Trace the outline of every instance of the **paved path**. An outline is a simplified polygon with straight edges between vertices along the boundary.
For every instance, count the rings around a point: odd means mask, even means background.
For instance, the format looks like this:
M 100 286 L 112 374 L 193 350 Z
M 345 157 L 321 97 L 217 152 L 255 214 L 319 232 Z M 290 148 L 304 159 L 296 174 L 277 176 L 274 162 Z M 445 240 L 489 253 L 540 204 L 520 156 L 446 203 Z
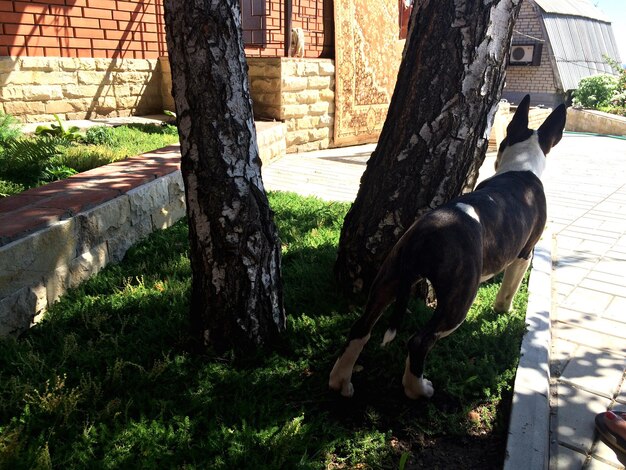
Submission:
M 553 233 L 552 248 L 552 302 L 550 306 L 552 343 L 551 360 L 550 432 L 543 427 L 534 431 L 550 443 L 550 469 L 592 469 L 611 470 L 624 467 L 610 449 L 597 439 L 593 424 L 595 414 L 608 409 L 626 409 L 626 386 L 624 380 L 626 357 L 626 183 L 626 140 L 567 134 L 549 156 L 544 180 L 549 208 L 549 230 Z M 263 176 L 267 189 L 292 191 L 331 200 L 352 201 L 357 193 L 360 177 L 374 145 L 289 155 L 263 168 Z M 488 155 L 480 175 L 484 177 L 493 173 L 493 155 Z
M 551 469 L 605 469 L 624 468 L 625 458 L 620 462 L 613 451 L 596 438 L 593 421 L 594 415 L 609 408 L 626 410 L 626 387 L 624 380 L 626 351 L 626 140 L 578 135 L 567 135 L 548 158 L 545 182 L 549 211 L 549 223 L 554 235 L 553 252 L 553 284 L 551 374 Z

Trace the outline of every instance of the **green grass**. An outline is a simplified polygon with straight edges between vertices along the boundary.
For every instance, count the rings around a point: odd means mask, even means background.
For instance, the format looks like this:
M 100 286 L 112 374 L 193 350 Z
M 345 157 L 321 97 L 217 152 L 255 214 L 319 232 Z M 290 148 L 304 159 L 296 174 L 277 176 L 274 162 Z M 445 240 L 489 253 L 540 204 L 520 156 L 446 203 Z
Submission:
M 197 357 L 187 354 L 188 326 L 187 316 L 190 276 L 186 222 L 182 221 L 131 249 L 122 264 L 111 266 L 64 297 L 51 308 L 44 321 L 19 339 L 0 339 L 0 468 L 213 468 L 220 469 L 303 468 L 397 468 L 407 450 L 416 456 L 425 440 L 439 436 L 506 435 L 507 409 L 524 327 L 525 300 L 519 295 L 512 314 L 496 315 L 491 308 L 498 284 L 484 286 L 464 325 L 436 345 L 427 363 L 426 376 L 433 381 L 436 391 L 432 400 L 411 401 L 402 397 L 401 376 L 404 365 L 406 339 L 428 318 L 429 310 L 416 304 L 398 338 L 384 350 L 378 346 L 386 325 L 384 316 L 359 361 L 365 370 L 354 375 L 355 397 L 347 401 L 327 391 L 327 376 L 349 328 L 361 311 L 339 296 L 331 275 L 340 228 L 347 206 L 278 192 L 269 195 L 284 246 L 283 268 L 289 328 L 277 350 L 239 358 L 235 353 Z

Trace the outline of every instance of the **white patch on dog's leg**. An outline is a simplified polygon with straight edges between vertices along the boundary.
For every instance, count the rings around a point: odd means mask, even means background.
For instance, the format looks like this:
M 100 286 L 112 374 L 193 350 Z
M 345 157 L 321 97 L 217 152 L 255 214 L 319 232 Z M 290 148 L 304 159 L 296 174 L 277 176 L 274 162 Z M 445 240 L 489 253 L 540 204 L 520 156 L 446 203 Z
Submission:
M 351 380 L 352 371 L 360 353 L 370 337 L 370 333 L 363 338 L 351 340 L 343 353 L 337 360 L 330 374 L 329 381 L 329 388 L 336 391 L 340 391 L 341 395 L 345 397 L 352 397 L 354 393 L 354 389 Z
M 390 328 L 385 332 L 381 346 L 384 347 L 389 343 L 395 339 L 397 333 L 396 329 L 392 329 Z
M 417 399 L 423 396 L 429 398 L 434 394 L 434 389 L 431 381 L 423 378 L 423 375 L 419 378 L 410 371 L 410 358 L 407 357 L 405 365 L 405 370 L 402 381 L 404 388 L 405 395 L 411 399 Z
M 531 261 L 530 259 L 522 259 L 518 258 L 506 268 L 502 284 L 496 298 L 494 305 L 494 310 L 499 313 L 504 313 L 510 311 L 513 299 L 520 286 L 526 271 Z

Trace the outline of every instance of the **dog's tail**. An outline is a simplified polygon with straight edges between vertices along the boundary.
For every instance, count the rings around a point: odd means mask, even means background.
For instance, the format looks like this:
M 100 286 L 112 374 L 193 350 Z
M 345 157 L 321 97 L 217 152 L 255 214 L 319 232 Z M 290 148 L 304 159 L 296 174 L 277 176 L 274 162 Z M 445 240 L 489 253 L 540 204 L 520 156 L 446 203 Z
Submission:
M 406 257 L 400 255 L 400 268 L 401 274 L 399 280 L 394 307 L 394 309 L 391 315 L 388 328 L 385 333 L 381 345 L 384 347 L 394 339 L 402 323 L 405 314 L 410 312 L 407 307 L 408 305 L 413 280 L 410 268 L 407 263 Z

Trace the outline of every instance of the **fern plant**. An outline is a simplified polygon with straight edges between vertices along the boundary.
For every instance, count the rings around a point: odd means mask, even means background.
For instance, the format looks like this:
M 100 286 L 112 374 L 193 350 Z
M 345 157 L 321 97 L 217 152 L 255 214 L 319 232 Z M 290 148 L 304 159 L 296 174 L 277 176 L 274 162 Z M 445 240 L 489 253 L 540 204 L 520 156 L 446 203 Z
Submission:
M 55 137 L 47 136 L 43 136 L 37 139 L 18 139 L 10 140 L 5 143 L 5 150 L 0 157 L 0 178 L 8 180 L 26 186 L 32 186 L 40 182 L 48 181 L 46 171 L 61 154 L 62 139 Z
M 4 147 L 5 143 L 11 140 L 17 139 L 22 133 L 20 127 L 19 121 L 11 115 L 0 113 L 0 147 Z

